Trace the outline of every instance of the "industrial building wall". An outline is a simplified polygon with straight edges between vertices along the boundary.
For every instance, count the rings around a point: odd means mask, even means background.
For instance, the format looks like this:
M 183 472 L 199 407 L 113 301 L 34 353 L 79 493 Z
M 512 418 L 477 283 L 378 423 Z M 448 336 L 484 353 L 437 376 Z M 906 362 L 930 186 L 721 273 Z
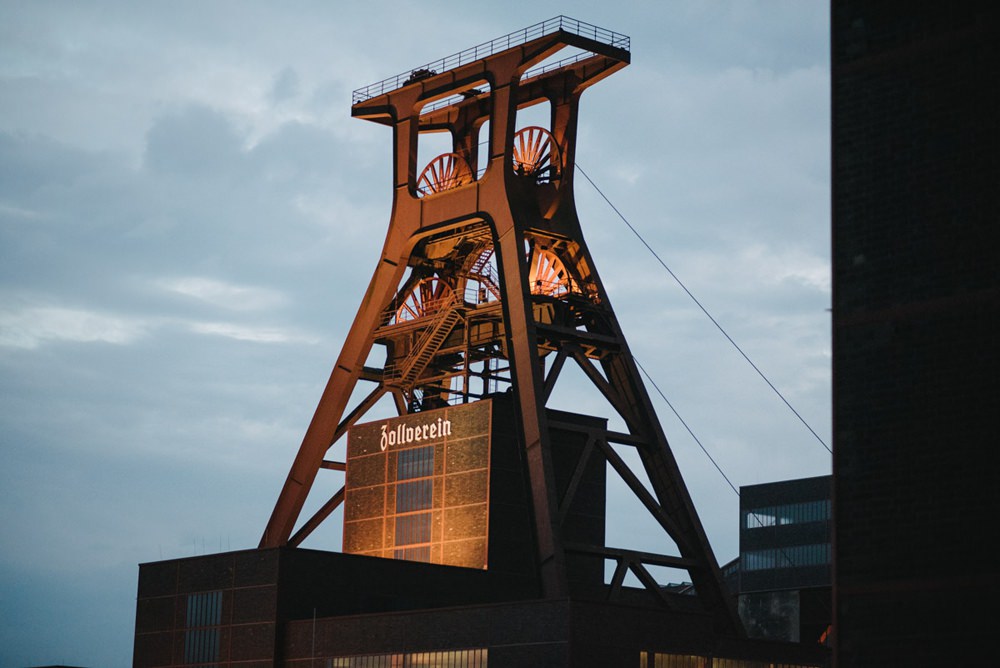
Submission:
M 344 552 L 349 553 L 475 568 L 486 568 L 488 564 L 491 428 L 491 401 L 476 402 L 352 426 L 348 435 L 344 529 Z
M 998 594 L 998 562 L 984 540 L 984 531 L 995 534 L 1000 485 L 996 485 L 1000 370 L 1000 272 L 997 261 L 1000 232 L 998 49 L 999 37 L 996 5 L 986 2 L 876 3 L 834 0 L 832 7 L 834 470 L 836 661 L 841 666 L 987 665 L 996 661 L 987 640 L 997 633 L 984 614 Z
M 344 553 L 484 569 L 534 578 L 536 555 L 531 519 L 528 474 L 514 424 L 516 418 L 510 395 L 499 395 L 495 398 L 356 425 L 349 432 L 347 450 Z M 590 456 L 573 501 L 565 511 L 564 538 L 569 542 L 603 546 L 605 533 L 606 473 L 602 457 Z M 564 496 L 588 442 L 587 429 L 606 429 L 606 419 L 548 410 L 549 417 L 579 430 L 551 429 L 553 473 L 558 499 Z M 590 587 L 603 584 L 604 560 L 573 555 L 568 562 L 571 580 Z

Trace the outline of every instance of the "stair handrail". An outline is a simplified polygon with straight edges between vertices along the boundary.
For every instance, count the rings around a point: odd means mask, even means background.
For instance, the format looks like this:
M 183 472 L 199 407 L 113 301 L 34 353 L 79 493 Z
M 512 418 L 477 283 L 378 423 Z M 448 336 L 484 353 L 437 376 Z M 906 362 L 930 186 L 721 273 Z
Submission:
M 443 310 L 443 316 L 435 320 L 424 333 L 404 361 L 400 378 L 405 383 L 413 381 L 413 376 L 420 373 L 439 348 L 444 339 L 457 323 L 461 316 L 456 309 Z M 431 344 L 440 332 L 445 332 L 432 351 Z M 429 349 L 430 351 L 422 365 L 417 365 Z M 416 369 L 416 374 L 412 372 Z
M 452 294 L 440 300 L 440 306 L 426 326 L 426 328 L 405 359 L 400 364 L 387 364 L 383 369 L 383 380 L 394 383 L 405 380 L 411 373 L 425 350 L 429 345 L 436 333 L 444 328 L 444 324 L 451 316 L 456 320 L 449 327 L 449 331 L 461 319 L 462 315 L 457 308 L 457 297 Z

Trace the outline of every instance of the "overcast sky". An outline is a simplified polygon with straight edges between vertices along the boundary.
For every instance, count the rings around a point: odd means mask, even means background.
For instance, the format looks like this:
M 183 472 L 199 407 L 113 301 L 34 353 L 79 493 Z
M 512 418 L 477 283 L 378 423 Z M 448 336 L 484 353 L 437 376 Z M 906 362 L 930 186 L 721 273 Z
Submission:
M 351 90 L 562 13 L 632 36 L 632 65 L 586 91 L 581 106 L 578 163 L 828 444 L 830 440 L 829 99 L 828 10 L 825 2 L 463 3 L 39 2 L 0 1 L 0 540 L 0 667 L 51 663 L 115 667 L 131 665 L 138 563 L 256 546 L 375 265 L 389 218 L 391 130 L 350 118 Z M 576 180 L 576 196 L 584 232 L 633 352 L 736 486 L 830 473 L 830 456 L 706 318 L 584 179 Z M 651 387 L 657 410 L 720 564 L 738 554 L 738 497 Z M 635 519 L 619 486 L 611 486 L 609 543 L 655 549 L 648 523 Z M 341 528 L 328 522 L 306 546 L 335 550 Z M 571 391 L 555 396 L 557 406 L 580 408 Z

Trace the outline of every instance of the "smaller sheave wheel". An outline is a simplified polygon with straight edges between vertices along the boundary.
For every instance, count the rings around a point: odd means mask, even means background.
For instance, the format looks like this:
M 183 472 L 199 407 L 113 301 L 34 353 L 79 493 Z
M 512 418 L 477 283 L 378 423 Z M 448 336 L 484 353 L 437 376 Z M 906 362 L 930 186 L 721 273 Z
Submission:
M 411 286 L 396 310 L 395 319 L 397 323 L 418 319 L 435 313 L 453 301 L 453 291 L 450 285 L 436 276 L 430 276 L 421 279 Z
M 420 174 L 417 183 L 417 190 L 418 196 L 426 196 L 452 189 L 473 182 L 473 176 L 468 164 L 462 156 L 456 153 L 447 153 L 438 156 L 429 163 Z
M 558 148 L 554 138 L 548 130 L 537 126 L 528 126 L 517 132 L 514 138 L 513 153 L 513 169 L 518 175 L 534 177 L 537 183 L 547 183 L 557 179 L 560 171 L 561 164 Z
M 559 297 L 571 292 L 571 283 L 569 273 L 562 261 L 552 251 L 541 249 L 536 249 L 531 260 L 529 272 L 529 278 L 532 294 L 543 295 L 551 297 Z

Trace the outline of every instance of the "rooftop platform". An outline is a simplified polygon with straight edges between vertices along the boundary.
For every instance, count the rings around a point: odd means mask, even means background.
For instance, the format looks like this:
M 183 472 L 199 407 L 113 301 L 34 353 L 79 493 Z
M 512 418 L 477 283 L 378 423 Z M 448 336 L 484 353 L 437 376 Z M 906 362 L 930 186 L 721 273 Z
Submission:
M 585 38 L 621 51 L 625 55 L 630 54 L 630 37 L 622 34 L 562 15 L 513 32 L 369 85 L 353 91 L 352 104 L 357 104 L 388 93 L 427 77 L 442 73 L 527 43 L 538 38 L 560 32 Z M 585 52 L 557 62 L 545 65 L 525 73 L 522 78 L 526 79 L 567 65 L 590 56 Z

